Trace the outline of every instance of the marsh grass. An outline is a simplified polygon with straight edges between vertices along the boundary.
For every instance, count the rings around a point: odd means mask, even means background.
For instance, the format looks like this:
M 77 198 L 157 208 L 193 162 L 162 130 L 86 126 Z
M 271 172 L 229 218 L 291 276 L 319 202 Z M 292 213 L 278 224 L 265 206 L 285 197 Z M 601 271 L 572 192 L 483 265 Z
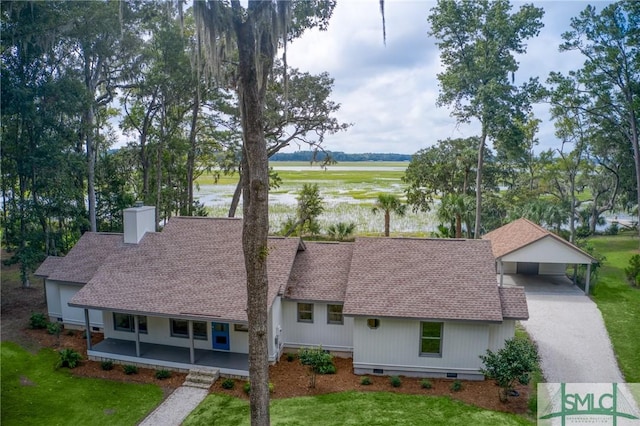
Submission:
M 339 222 L 356 223 L 356 235 L 383 235 L 384 216 L 372 214 L 373 204 L 379 193 L 389 193 L 403 198 L 405 187 L 401 180 L 408 163 L 341 163 L 324 171 L 317 166 L 309 167 L 308 163 L 283 162 L 274 164 L 282 180 L 282 186 L 270 191 L 270 233 L 278 233 L 287 218 L 295 216 L 297 194 L 304 183 L 317 183 L 324 201 L 325 211 L 318 219 L 323 233 L 331 225 Z M 210 217 L 227 217 L 235 185 L 227 177 L 214 186 L 212 176 L 204 176 L 199 179 L 200 188 L 197 194 L 208 209 Z M 413 212 L 410 208 L 404 217 L 391 216 L 391 236 L 429 236 L 435 229 L 437 224 L 432 213 Z M 243 210 L 239 206 L 236 216 L 241 218 Z

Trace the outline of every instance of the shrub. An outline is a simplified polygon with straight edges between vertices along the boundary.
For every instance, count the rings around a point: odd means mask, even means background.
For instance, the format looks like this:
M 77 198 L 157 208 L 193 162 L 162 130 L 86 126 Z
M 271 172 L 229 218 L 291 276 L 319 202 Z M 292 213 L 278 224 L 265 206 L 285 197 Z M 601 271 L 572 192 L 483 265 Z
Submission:
M 629 262 L 629 266 L 625 268 L 625 274 L 628 280 L 631 285 L 640 286 L 640 254 L 636 254 L 631 257 Z
M 420 381 L 421 388 L 426 389 L 430 389 L 433 387 L 432 382 L 428 379 L 424 379 Z
M 605 231 L 606 234 L 609 235 L 617 235 L 619 232 L 619 226 L 617 222 L 611 222 L 611 224 Z
M 101 362 L 101 366 L 102 370 L 107 371 L 109 371 L 113 369 L 114 365 L 112 361 L 106 360 Z
M 513 338 L 505 341 L 505 347 L 494 353 L 490 350 L 487 350 L 487 354 L 479 356 L 483 360 L 484 368 L 480 370 L 485 376 L 496 381 L 502 390 L 499 393 L 500 400 L 504 402 L 508 399 L 508 394 L 517 380 L 524 385 L 528 384 L 531 378 L 531 373 L 537 370 L 538 362 L 538 354 L 535 345 L 526 339 L 517 339 Z
M 291 362 L 295 360 L 296 359 L 296 355 L 293 353 L 287 353 L 286 356 L 286 360 L 289 362 Z
M 126 375 L 138 374 L 138 367 L 134 365 L 123 365 L 123 370 Z
M 41 313 L 32 313 L 29 320 L 29 327 L 32 329 L 45 329 L 49 323 L 45 314 Z
M 396 388 L 401 386 L 402 384 L 401 378 L 398 376 L 391 376 L 390 378 L 390 382 L 391 386 L 396 387 Z
M 74 330 L 69 329 L 69 331 L 68 329 L 66 333 L 68 337 L 69 335 L 70 337 L 75 336 L 75 334 Z
M 371 385 L 372 383 L 371 378 L 367 376 L 363 376 L 360 380 L 360 384 L 363 385 Z
M 61 324 L 57 322 L 52 322 L 47 324 L 47 331 L 49 334 L 54 335 L 57 337 L 59 336 L 62 330 L 62 324 Z
M 250 382 L 247 381 L 243 386 L 243 391 L 247 394 L 249 394 L 251 390 L 251 387 Z M 268 388 L 270 393 L 273 393 L 275 389 L 275 385 L 271 382 L 268 383 Z M 224 388 L 224 384 L 223 382 L 223 386 Z
M 223 389 L 227 389 L 228 390 L 233 389 L 235 385 L 235 381 L 234 380 L 230 378 L 226 378 L 226 379 L 222 381 L 221 385 Z
M 164 369 L 160 369 L 155 372 L 155 377 L 160 380 L 170 378 L 172 374 L 171 371 Z
M 462 382 L 459 380 L 455 380 L 450 386 L 450 390 L 454 392 L 458 392 L 458 391 L 462 390 L 463 386 Z
M 315 389 L 316 374 L 334 374 L 336 370 L 333 359 L 333 355 L 325 351 L 320 347 L 313 348 L 305 348 L 301 349 L 298 356 L 302 364 L 309 366 L 310 380 L 310 387 Z
M 71 369 L 77 367 L 82 358 L 81 354 L 73 349 L 67 348 L 59 351 L 59 360 L 58 367 L 66 367 Z

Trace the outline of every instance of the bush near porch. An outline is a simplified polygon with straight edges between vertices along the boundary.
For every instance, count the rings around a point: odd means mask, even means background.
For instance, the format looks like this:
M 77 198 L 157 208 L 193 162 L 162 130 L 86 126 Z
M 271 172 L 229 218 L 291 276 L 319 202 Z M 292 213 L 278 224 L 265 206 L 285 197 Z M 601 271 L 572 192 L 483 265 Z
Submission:
M 135 425 L 162 401 L 163 390 L 157 385 L 125 383 L 91 378 L 76 378 L 69 369 L 55 369 L 59 357 L 57 352 L 49 348 L 43 349 L 34 356 L 13 342 L 1 342 L 0 353 L 2 362 L 1 377 L 1 388 L 2 398 L 0 423 L 4 426 L 18 425 L 22 426 L 52 424 Z
M 640 339 L 637 332 L 640 327 L 640 287 L 632 287 L 627 281 L 624 270 L 629 265 L 629 261 L 634 254 L 638 254 L 639 241 L 635 233 L 626 232 L 611 236 L 599 236 L 589 239 L 590 243 L 601 253 L 606 257 L 600 269 L 596 285 L 592 293 L 593 299 L 602 313 L 607 331 L 610 337 L 618 363 L 626 382 L 640 382 Z

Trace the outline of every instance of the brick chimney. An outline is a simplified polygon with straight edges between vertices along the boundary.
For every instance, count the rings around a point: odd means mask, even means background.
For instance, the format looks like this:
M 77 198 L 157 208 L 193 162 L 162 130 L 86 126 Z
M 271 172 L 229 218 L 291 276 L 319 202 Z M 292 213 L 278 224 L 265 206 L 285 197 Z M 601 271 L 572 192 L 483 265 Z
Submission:
M 156 228 L 155 219 L 155 206 L 137 206 L 123 210 L 124 234 L 124 242 L 131 244 L 138 244 L 146 232 L 155 232 Z

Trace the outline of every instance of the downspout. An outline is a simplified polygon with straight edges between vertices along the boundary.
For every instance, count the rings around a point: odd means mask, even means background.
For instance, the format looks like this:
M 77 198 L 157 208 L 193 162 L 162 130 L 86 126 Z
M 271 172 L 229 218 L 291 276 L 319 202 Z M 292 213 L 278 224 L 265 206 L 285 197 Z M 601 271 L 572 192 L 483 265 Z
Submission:
M 500 279 L 499 286 L 502 287 L 503 285 L 503 275 L 504 277 L 503 270 L 503 262 L 501 258 L 498 262 L 500 275 Z

